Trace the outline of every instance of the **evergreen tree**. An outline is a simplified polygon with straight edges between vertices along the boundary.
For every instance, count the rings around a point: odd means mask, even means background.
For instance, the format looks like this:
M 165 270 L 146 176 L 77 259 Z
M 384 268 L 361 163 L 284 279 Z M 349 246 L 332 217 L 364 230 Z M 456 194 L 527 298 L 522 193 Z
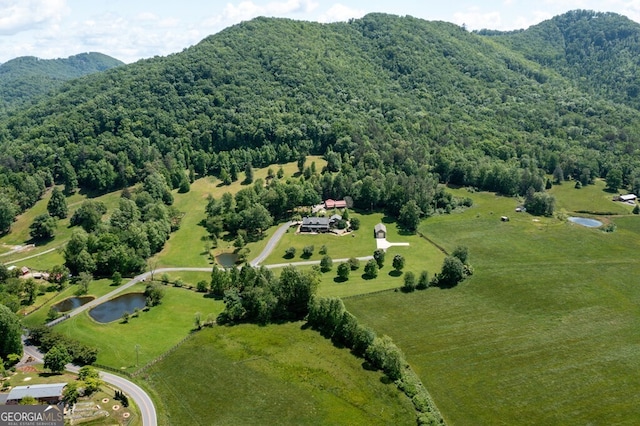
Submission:
M 59 219 L 63 219 L 67 217 L 68 213 L 68 209 L 65 196 L 58 188 L 54 188 L 50 199 L 47 205 L 47 210 L 50 216 L 55 217 Z

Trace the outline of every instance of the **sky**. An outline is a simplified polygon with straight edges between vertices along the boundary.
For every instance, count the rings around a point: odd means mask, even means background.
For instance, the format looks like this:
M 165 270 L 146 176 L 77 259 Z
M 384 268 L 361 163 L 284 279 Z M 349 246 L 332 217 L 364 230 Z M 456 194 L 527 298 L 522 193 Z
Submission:
M 525 28 L 570 10 L 581 9 L 620 13 L 640 23 L 640 0 L 448 0 L 214 0 L 0 0 L 0 63 L 21 56 L 34 56 L 45 59 L 59 58 L 85 52 L 100 52 L 129 63 L 145 58 L 176 53 L 227 27 L 258 16 L 281 17 L 327 23 L 357 18 L 372 12 L 381 12 L 404 16 L 408 15 L 427 20 L 440 20 L 466 26 L 470 30 L 484 29 L 509 30 Z

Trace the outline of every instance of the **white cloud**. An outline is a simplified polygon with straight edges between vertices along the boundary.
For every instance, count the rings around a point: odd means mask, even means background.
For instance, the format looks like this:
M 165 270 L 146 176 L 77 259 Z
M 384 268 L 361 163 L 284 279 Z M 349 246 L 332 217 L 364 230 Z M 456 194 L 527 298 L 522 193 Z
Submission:
M 220 17 L 220 22 L 236 23 L 242 21 L 251 19 L 258 16 L 280 16 L 292 14 L 299 14 L 311 12 L 317 8 L 318 4 L 311 0 L 289 0 L 285 1 L 278 1 L 270 2 L 264 5 L 257 4 L 252 1 L 243 1 L 235 5 L 229 2 L 225 7 Z
M 454 23 L 461 25 L 465 25 L 469 30 L 490 29 L 503 29 L 502 18 L 500 12 L 495 11 L 489 12 L 481 12 L 478 8 L 474 7 L 469 9 L 465 12 L 460 12 L 454 13 Z
M 359 18 L 365 15 L 366 13 L 364 10 L 351 8 L 347 6 L 338 3 L 333 5 L 324 13 L 318 18 L 318 22 L 331 22 L 346 21 L 352 18 Z
M 39 27 L 47 23 L 55 23 L 60 21 L 62 17 L 68 10 L 65 0 L 0 0 L 0 35 L 12 35 Z

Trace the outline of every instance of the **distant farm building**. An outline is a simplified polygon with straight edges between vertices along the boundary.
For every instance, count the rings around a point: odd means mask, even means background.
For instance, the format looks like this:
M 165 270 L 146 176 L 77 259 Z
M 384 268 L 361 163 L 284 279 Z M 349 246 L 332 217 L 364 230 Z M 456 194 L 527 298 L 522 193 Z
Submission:
M 12 389 L 8 395 L 6 405 L 18 405 L 21 400 L 26 396 L 30 396 L 42 403 L 54 405 L 59 404 L 61 401 L 63 390 L 67 383 L 55 383 L 53 384 L 44 384 L 25 386 L 17 386 Z
M 635 194 L 626 194 L 624 195 L 620 195 L 618 198 L 619 201 L 629 203 L 633 203 L 636 201 L 637 197 Z
M 342 209 L 347 208 L 347 202 L 344 200 L 336 200 L 328 199 L 324 201 L 325 209 Z
M 509 220 L 509 217 L 507 216 L 501 216 L 501 221 L 506 222 L 510 221 Z
M 20 269 L 21 275 L 25 275 L 29 273 L 30 272 L 29 268 L 28 268 L 25 266 Z
M 330 228 L 330 218 L 314 217 L 304 217 L 302 223 L 300 227 L 300 232 L 319 232 L 317 233 L 329 232 Z
M 386 238 L 387 234 L 386 226 L 384 224 L 380 223 L 374 226 L 374 237 L 377 239 L 382 239 Z

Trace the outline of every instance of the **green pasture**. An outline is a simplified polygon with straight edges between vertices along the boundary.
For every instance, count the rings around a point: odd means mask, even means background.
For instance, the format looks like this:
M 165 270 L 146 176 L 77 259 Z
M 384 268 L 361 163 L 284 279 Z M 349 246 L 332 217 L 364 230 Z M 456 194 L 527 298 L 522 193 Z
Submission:
M 251 325 L 205 329 L 197 333 L 172 353 L 145 372 L 146 381 L 155 389 L 166 409 L 166 418 L 159 418 L 160 425 L 259 424 L 290 424 L 415 425 L 415 415 L 409 399 L 397 390 L 393 383 L 384 384 L 381 373 L 364 370 L 362 360 L 355 357 L 346 349 L 337 348 L 315 331 L 305 330 L 301 322 L 262 327 Z
M 603 179 L 597 179 L 593 185 L 586 185 L 579 189 L 575 189 L 575 181 L 564 182 L 560 185 L 554 185 L 549 192 L 556 197 L 556 208 L 560 210 L 565 210 L 571 212 L 588 212 L 592 214 L 618 215 L 623 214 L 629 214 L 633 211 L 633 206 L 612 200 L 616 194 L 605 191 L 606 183 Z
M 191 290 L 167 286 L 165 296 L 160 305 L 152 308 L 146 312 L 139 312 L 139 316 L 130 318 L 129 323 L 124 323 L 120 320 L 105 324 L 96 323 L 86 312 L 63 322 L 53 328 L 57 331 L 91 346 L 97 347 L 99 351 L 97 363 L 125 371 L 134 371 L 159 356 L 178 343 L 189 334 L 194 327 L 195 314 L 199 312 L 204 321 L 210 314 L 215 318 L 223 309 L 222 302 L 204 296 Z M 143 291 L 144 285 L 133 286 L 132 291 Z M 139 345 L 139 355 L 138 368 L 136 365 L 136 345 Z
M 409 294 L 389 292 L 344 300 L 348 309 L 379 333 L 389 334 L 405 353 L 409 362 L 422 379 L 446 419 L 452 424 L 633 424 L 640 416 L 640 407 L 632 396 L 640 393 L 640 381 L 629 379 L 640 375 L 640 290 L 636 278 L 640 272 L 637 254 L 640 249 L 640 216 L 606 217 L 616 225 L 617 231 L 609 233 L 550 218 L 539 218 L 514 211 L 518 200 L 485 193 L 470 193 L 461 189 L 454 192 L 474 198 L 475 206 L 462 213 L 434 217 L 423 221 L 420 229 L 430 239 L 449 250 L 460 244 L 468 247 L 475 274 L 452 290 L 430 289 Z M 510 216 L 510 222 L 501 222 L 500 215 Z M 581 204 L 572 200 L 571 210 Z

